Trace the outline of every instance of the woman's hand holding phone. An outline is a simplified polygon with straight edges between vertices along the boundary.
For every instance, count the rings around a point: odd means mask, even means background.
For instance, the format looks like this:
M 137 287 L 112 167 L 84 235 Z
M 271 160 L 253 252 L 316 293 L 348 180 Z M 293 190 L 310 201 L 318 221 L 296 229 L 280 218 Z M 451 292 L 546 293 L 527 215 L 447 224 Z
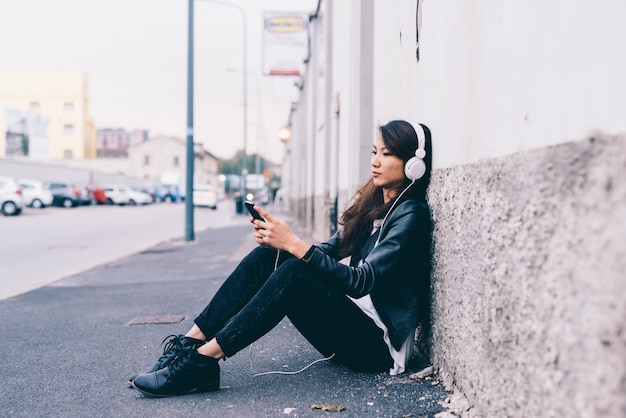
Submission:
M 248 211 L 249 211 L 253 218 L 258 220 L 265 221 L 265 220 L 254 208 L 255 205 L 254 202 L 246 200 L 244 203 Z
M 266 219 L 262 216 L 259 213 L 254 207 L 255 206 L 254 202 L 246 200 L 244 203 L 246 207 L 253 219 L 251 221 L 254 226 L 254 236 L 257 243 L 262 246 L 270 246 L 265 242 L 267 238 L 266 239 L 265 229 L 257 225 L 256 221 L 266 222 Z
M 254 236 L 257 243 L 263 246 L 268 246 L 277 249 L 289 252 L 298 258 L 304 256 L 310 245 L 300 239 L 286 223 L 278 218 L 275 218 L 261 208 L 262 215 L 255 209 L 253 202 L 245 201 L 245 204 L 253 217 L 254 229 Z M 259 221 L 264 222 L 263 227 L 258 226 Z

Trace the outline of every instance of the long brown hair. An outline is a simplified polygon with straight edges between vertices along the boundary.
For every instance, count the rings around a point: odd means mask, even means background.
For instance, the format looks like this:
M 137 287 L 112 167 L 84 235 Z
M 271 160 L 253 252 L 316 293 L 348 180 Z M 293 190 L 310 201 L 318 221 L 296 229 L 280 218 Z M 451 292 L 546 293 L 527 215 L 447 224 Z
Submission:
M 355 253 L 370 235 L 374 219 L 383 219 L 402 191 L 411 184 L 407 177 L 397 190 L 396 197 L 384 204 L 382 188 L 373 184 L 372 177 L 367 182 L 358 189 L 353 198 L 353 202 L 341 215 L 339 222 L 343 227 L 341 248 L 339 252 L 342 257 L 346 257 Z M 406 162 L 415 155 L 418 144 L 418 138 L 414 128 L 409 122 L 402 120 L 394 120 L 378 128 L 385 146 L 390 153 Z M 423 159 L 427 167 L 425 175 L 414 182 L 410 187 L 401 197 L 401 201 L 409 199 L 425 200 L 427 187 L 430 181 L 432 156 L 432 147 L 430 131 L 425 125 L 421 125 L 424 129 L 426 136 L 425 147 L 426 155 Z

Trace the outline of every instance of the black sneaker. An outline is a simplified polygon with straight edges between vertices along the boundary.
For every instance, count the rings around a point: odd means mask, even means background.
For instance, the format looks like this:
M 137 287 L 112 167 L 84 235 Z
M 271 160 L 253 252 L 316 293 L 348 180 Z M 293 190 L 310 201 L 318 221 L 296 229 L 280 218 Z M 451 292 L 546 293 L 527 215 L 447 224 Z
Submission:
M 142 393 L 151 397 L 164 397 L 181 395 L 196 392 L 205 392 L 218 390 L 220 382 L 220 367 L 216 358 L 200 355 L 195 348 L 187 348 L 164 368 L 154 372 L 141 374 L 132 381 L 132 386 Z
M 205 343 L 205 341 L 200 340 L 185 336 L 181 334 L 179 335 L 169 335 L 162 341 L 161 345 L 165 344 L 162 356 L 157 361 L 155 365 L 149 370 L 146 373 L 154 372 L 164 368 L 181 352 L 186 348 L 197 348 Z M 133 374 L 128 381 L 128 385 L 132 387 L 132 381 L 140 374 Z

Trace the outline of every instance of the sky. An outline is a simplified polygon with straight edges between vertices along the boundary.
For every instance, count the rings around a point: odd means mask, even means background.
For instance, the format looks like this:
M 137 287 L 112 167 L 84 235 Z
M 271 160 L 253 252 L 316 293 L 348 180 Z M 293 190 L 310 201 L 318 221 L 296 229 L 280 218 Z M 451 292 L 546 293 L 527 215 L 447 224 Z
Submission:
M 0 0 L 0 46 L 0 68 L 14 70 L 78 70 L 87 73 L 91 115 L 97 128 L 147 129 L 151 136 L 164 135 L 186 137 L 187 111 L 187 54 L 188 0 Z M 273 100 L 274 77 L 261 75 L 262 67 L 263 12 L 314 12 L 318 0 L 196 0 L 194 4 L 194 141 L 203 143 L 206 149 L 221 158 L 231 158 L 244 144 L 243 76 L 243 15 L 237 8 L 222 3 L 232 3 L 244 9 L 247 27 L 247 153 L 257 152 L 275 162 L 281 162 L 284 146 L 277 138 L 277 131 L 287 122 L 290 104 Z

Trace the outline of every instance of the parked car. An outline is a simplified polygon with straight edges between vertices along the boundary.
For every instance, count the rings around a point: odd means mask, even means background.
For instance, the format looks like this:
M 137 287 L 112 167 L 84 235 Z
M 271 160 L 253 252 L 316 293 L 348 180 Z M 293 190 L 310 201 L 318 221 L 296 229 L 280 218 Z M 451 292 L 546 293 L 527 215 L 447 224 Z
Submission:
M 53 205 L 68 208 L 89 204 L 92 202 L 87 189 L 83 186 L 71 183 L 51 182 L 44 183 L 51 191 L 53 195 Z
M 170 202 L 175 203 L 184 201 L 184 196 L 181 191 L 179 187 L 175 185 L 161 185 L 158 189 L 158 195 L 162 202 Z
M 128 188 L 129 200 L 129 205 L 143 205 L 153 203 L 153 199 L 151 195 L 147 193 L 137 189 L 132 188 Z
M 101 186 L 105 192 L 107 203 L 117 205 L 123 206 L 131 203 L 131 199 L 129 191 L 130 187 L 124 185 L 114 184 L 109 184 Z
M 90 205 L 94 202 L 93 189 L 86 184 L 80 183 L 82 184 L 76 184 L 75 186 L 77 187 L 81 194 L 82 199 L 81 202 L 82 205 Z
M 53 194 L 49 187 L 41 181 L 26 179 L 18 179 L 17 182 L 22 191 L 23 205 L 34 208 L 43 208 L 52 205 L 53 199 Z
M 208 184 L 198 184 L 193 186 L 193 205 L 195 206 L 208 207 L 212 209 L 217 209 L 217 204 L 218 200 L 217 193 L 215 189 L 212 185 Z
M 89 182 L 86 187 L 90 190 L 92 197 L 93 201 L 97 204 L 108 204 L 105 191 L 98 184 L 98 183 L 93 182 Z
M 21 189 L 15 179 L 8 177 L 0 177 L 0 210 L 4 216 L 14 216 L 19 215 L 22 211 L 23 202 Z
M 146 193 L 150 195 L 153 203 L 160 199 L 160 196 L 157 196 L 158 191 L 157 187 L 153 186 L 146 186 L 138 189 L 140 191 Z

